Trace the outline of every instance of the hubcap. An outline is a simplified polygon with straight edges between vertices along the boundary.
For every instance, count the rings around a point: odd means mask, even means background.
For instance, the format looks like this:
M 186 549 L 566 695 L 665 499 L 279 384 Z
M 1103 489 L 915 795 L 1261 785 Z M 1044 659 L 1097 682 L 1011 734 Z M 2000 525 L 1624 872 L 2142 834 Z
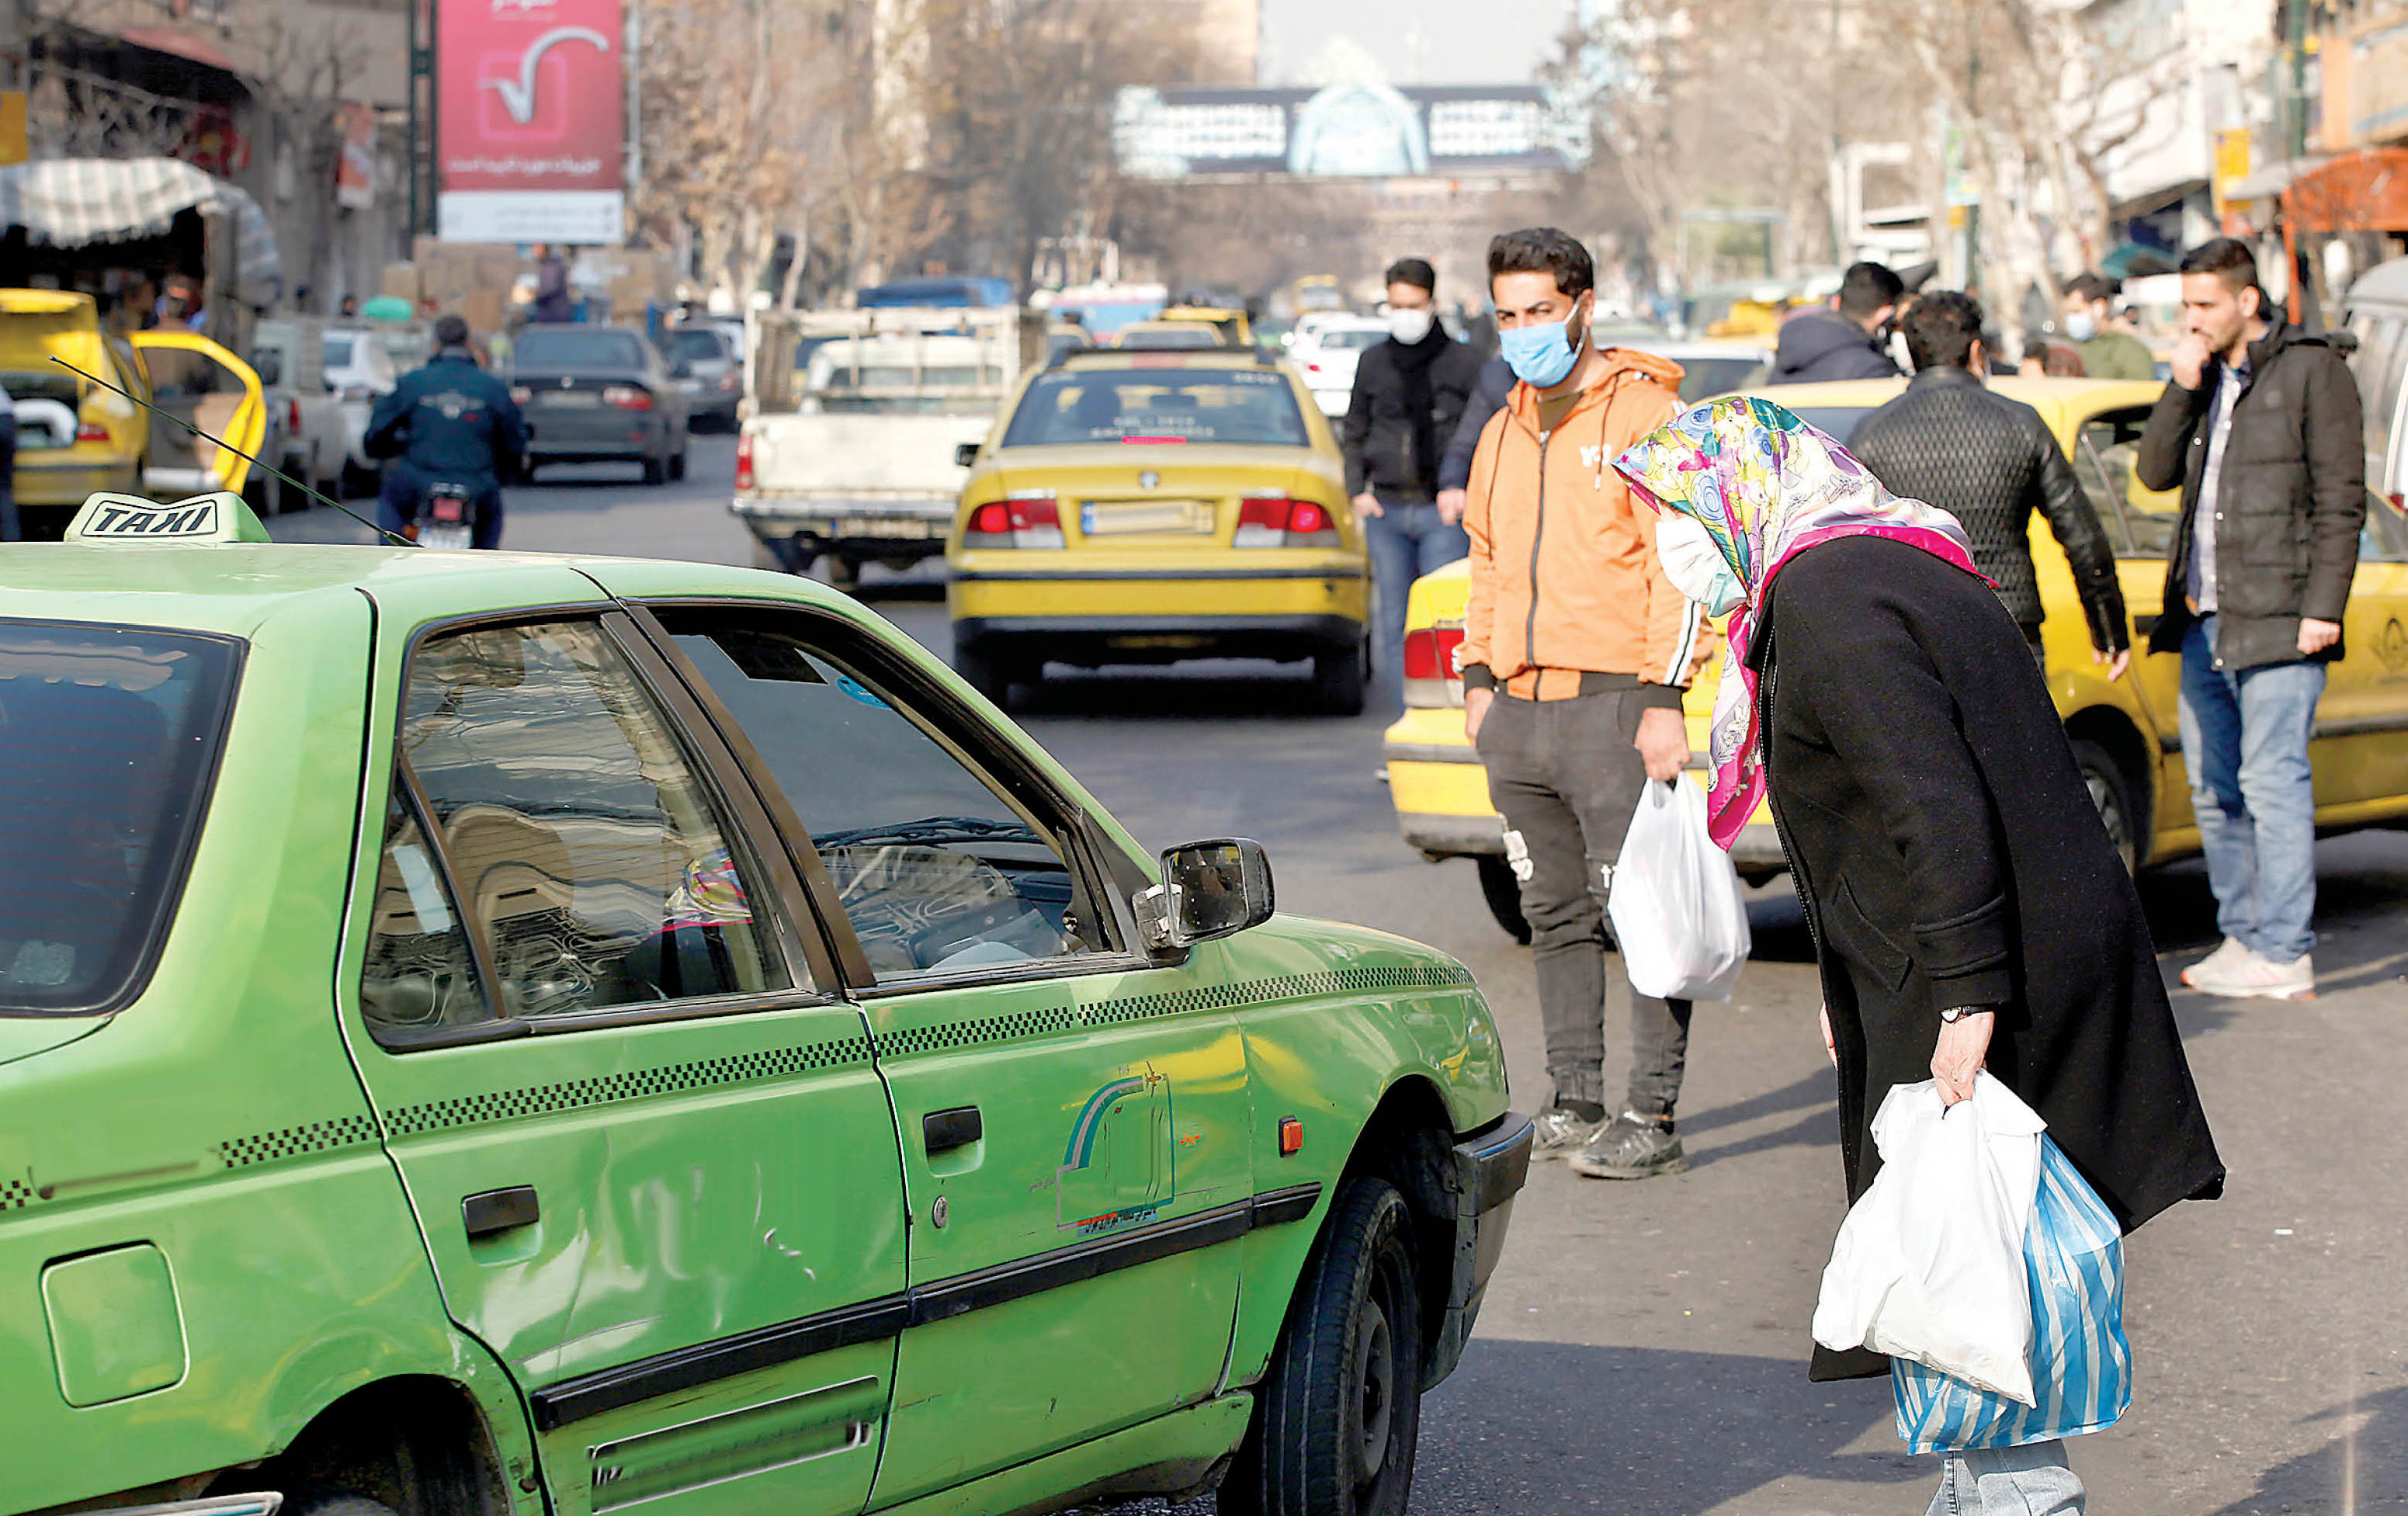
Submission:
M 1394 1389 L 1394 1367 L 1389 1319 L 1378 1297 L 1367 1299 L 1356 1344 L 1355 1372 L 1359 1399 L 1359 1466 L 1362 1482 L 1369 1482 L 1381 1472 L 1388 1444 Z

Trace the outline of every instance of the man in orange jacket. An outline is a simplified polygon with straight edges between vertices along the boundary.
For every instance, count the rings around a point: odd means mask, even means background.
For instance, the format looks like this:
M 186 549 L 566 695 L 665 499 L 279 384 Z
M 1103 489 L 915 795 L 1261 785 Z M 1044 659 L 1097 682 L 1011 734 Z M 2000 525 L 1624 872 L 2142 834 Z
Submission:
M 1481 436 L 1463 519 L 1470 539 L 1470 596 L 1461 658 L 1469 735 L 1482 757 L 1529 925 L 1555 1099 L 1539 1119 L 1539 1155 L 1569 1155 L 1577 1173 L 1633 1180 L 1686 1168 L 1672 1120 L 1684 1062 L 1690 1004 L 1631 994 L 1631 1076 L 1626 1110 L 1609 1123 L 1602 1078 L 1607 894 L 1625 833 L 1648 779 L 1677 781 L 1689 757 L 1681 701 L 1700 655 L 1701 612 L 1666 579 L 1655 549 L 1655 513 L 1631 500 L 1612 461 L 1678 411 L 1679 365 L 1640 351 L 1598 348 L 1589 338 L 1595 269 L 1585 248 L 1559 229 L 1536 227 L 1495 238 L 1488 265 L 1504 355 L 1520 381 Z

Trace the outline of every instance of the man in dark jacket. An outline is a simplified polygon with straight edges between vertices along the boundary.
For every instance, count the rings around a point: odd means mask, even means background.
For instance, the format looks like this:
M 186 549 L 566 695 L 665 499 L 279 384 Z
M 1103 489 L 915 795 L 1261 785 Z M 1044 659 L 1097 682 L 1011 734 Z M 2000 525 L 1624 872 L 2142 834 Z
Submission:
M 1840 290 L 1828 310 L 1812 310 L 1790 317 L 1780 329 L 1770 384 L 1894 377 L 1899 373 L 1878 333 L 1894 314 L 1905 288 L 1901 279 L 1885 265 L 1860 261 L 1846 271 Z
M 1446 510 L 1438 501 L 1440 464 L 1483 365 L 1478 353 L 1453 339 L 1435 319 L 1433 267 L 1425 260 L 1406 257 L 1386 270 L 1388 339 L 1366 350 L 1359 361 L 1350 405 L 1340 429 L 1350 494 L 1369 548 L 1378 599 L 1379 636 L 1375 656 L 1385 666 L 1398 666 L 1404 633 L 1407 594 L 1413 579 L 1469 555 L 1459 493 Z
M 426 487 L 439 481 L 469 487 L 477 515 L 472 549 L 497 548 L 502 523 L 501 478 L 516 469 L 529 440 L 524 422 L 506 385 L 479 367 L 467 348 L 469 330 L 461 316 L 445 314 L 434 326 L 437 350 L 425 366 L 408 375 L 374 407 L 363 448 L 371 457 L 394 459 L 380 493 L 380 526 L 411 536 Z
M 1489 420 L 1504 408 L 1516 379 L 1501 354 L 1486 359 L 1440 464 L 1438 503 L 1442 513 L 1452 512 L 1457 520 L 1461 516 L 1480 437 Z
M 1905 392 L 1864 419 L 1849 440 L 1849 451 L 1895 495 L 1936 506 L 1955 515 L 1971 539 L 1975 560 L 2039 658 L 2043 610 L 2029 547 L 2029 519 L 2035 508 L 2043 514 L 2072 567 L 2097 661 L 2107 665 L 2110 679 L 2120 678 L 2128 663 L 2128 626 L 2111 545 L 2064 452 L 2037 410 L 1987 390 L 1982 308 L 1970 295 L 1948 290 L 1920 298 L 1904 321 L 1904 335 L 1916 372 Z
M 2151 414 L 2137 450 L 2136 475 L 2150 489 L 2182 488 L 2183 508 L 2169 559 L 2163 614 L 2151 636 L 2151 651 L 2181 653 L 2180 731 L 2224 941 L 2211 956 L 2183 972 L 2185 983 L 2215 995 L 2297 998 L 2313 994 L 2314 801 L 2308 747 L 2328 664 L 2343 656 L 2343 624 L 2365 516 L 2360 396 L 2340 353 L 2270 311 L 2247 247 L 2221 237 L 2192 250 L 2181 263 L 2186 335 L 2172 355 L 2173 376 Z

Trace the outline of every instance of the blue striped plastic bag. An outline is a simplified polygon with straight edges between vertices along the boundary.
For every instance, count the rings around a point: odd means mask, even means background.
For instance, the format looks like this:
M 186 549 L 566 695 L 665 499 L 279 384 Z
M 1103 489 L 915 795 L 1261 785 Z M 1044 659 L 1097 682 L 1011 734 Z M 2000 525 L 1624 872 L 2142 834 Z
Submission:
M 2042 1137 L 2035 1214 L 2027 1229 L 2025 1252 L 2034 1326 L 2031 1365 L 2036 1404 L 2029 1406 L 1983 1391 L 1907 1359 L 1892 1359 L 1898 1430 L 1914 1452 L 2013 1447 L 2100 1431 L 2121 1419 L 2131 1399 L 2130 1349 L 2122 1325 L 2123 1278 L 2120 1227 L 2112 1212 L 2052 1140 Z

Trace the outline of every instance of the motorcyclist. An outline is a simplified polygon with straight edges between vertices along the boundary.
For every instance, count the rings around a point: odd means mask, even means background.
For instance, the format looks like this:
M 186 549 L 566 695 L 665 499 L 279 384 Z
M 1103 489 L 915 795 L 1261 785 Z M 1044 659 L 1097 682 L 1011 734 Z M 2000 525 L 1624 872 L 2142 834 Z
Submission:
M 379 521 L 382 528 L 416 538 L 418 511 L 430 485 L 455 484 L 468 489 L 476 514 L 472 548 L 497 548 L 502 525 L 501 480 L 516 471 L 529 441 L 526 424 L 506 384 L 479 366 L 468 347 L 468 324 L 457 314 L 446 314 L 434 324 L 436 350 L 424 366 L 408 375 L 374 406 L 363 447 L 370 457 L 394 459 L 380 492 Z

